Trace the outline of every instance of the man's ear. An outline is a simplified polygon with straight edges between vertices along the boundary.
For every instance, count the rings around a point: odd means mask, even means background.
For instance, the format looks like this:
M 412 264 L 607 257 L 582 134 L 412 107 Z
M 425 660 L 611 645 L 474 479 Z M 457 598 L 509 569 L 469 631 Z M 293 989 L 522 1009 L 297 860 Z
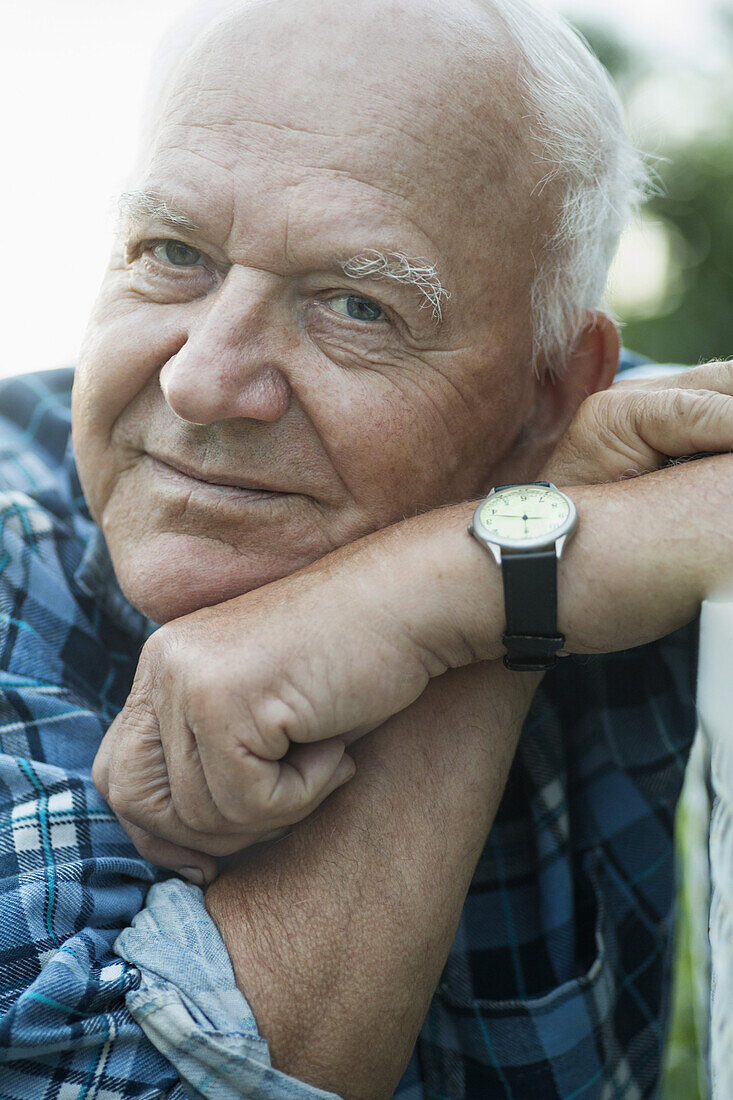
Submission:
M 579 335 L 562 371 L 556 376 L 546 369 L 535 383 L 534 401 L 523 431 L 523 446 L 536 452 L 542 464 L 550 454 L 566 430 L 583 401 L 591 394 L 610 387 L 617 369 L 620 350 L 620 339 L 617 327 L 607 315 L 599 311 L 589 311 L 587 323 Z

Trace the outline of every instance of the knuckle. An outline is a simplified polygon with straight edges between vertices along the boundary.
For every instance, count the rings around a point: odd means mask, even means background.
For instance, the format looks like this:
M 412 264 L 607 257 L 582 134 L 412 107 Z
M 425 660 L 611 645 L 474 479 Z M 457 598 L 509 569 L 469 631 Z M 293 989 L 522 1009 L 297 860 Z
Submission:
M 703 363 L 680 374 L 675 380 L 677 384 L 684 383 L 690 390 L 695 388 L 729 392 L 733 386 L 733 360 L 715 360 Z
M 612 390 L 607 389 L 595 392 L 584 399 L 580 407 L 579 411 L 581 415 L 594 417 L 603 416 L 612 407 L 618 403 L 618 394 Z
M 147 638 L 142 648 L 138 664 L 138 674 L 142 671 L 151 674 L 164 663 L 168 649 L 168 645 L 165 624 Z
M 174 624 L 162 624 L 145 642 L 138 667 L 143 667 L 155 683 L 186 683 L 191 664 L 191 650 Z
M 647 412 L 652 415 L 661 416 L 672 419 L 685 419 L 694 413 L 698 404 L 699 392 L 692 389 L 676 387 L 661 391 L 654 395 L 647 395 L 645 403 Z
M 719 406 L 720 395 L 714 391 L 695 389 L 683 389 L 674 391 L 674 413 L 681 417 L 691 417 L 702 418 L 716 410 Z
M 733 359 L 722 359 L 720 360 L 713 360 L 700 364 L 689 372 L 692 377 L 710 374 L 724 376 L 733 374 Z
M 588 406 L 587 411 L 596 424 L 612 422 L 618 419 L 620 413 L 633 398 L 632 394 L 619 392 L 611 389 L 593 393 L 583 404 Z

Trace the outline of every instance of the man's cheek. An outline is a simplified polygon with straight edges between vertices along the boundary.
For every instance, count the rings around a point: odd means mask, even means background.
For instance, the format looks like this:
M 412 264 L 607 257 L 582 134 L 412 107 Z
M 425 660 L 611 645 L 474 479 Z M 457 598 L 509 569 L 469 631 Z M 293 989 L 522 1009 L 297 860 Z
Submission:
M 321 402 L 313 418 L 339 475 L 353 498 L 372 516 L 376 525 L 392 522 L 408 512 L 425 505 L 440 503 L 449 495 L 455 472 L 461 465 L 460 447 L 466 435 L 467 425 L 441 393 L 430 392 L 428 385 L 404 376 L 386 385 L 381 378 L 372 385 L 331 391 Z
M 85 338 L 75 376 L 72 397 L 72 431 L 74 448 L 84 493 L 94 515 L 109 494 L 120 460 L 119 448 L 114 445 L 115 428 L 144 385 L 149 374 L 140 360 L 139 348 L 125 341 L 124 332 L 113 326 L 100 328 L 90 325 Z
M 104 289 L 96 305 L 82 343 L 75 386 L 89 416 L 102 422 L 114 421 L 120 410 L 125 408 L 169 359 L 181 349 L 187 338 L 185 327 L 179 319 L 167 312 L 161 315 L 161 307 L 152 303 L 141 303 L 120 292 L 111 294 Z
M 359 507 L 359 511 L 369 519 L 373 529 L 396 521 L 423 505 L 433 503 L 440 490 L 443 471 L 436 453 L 435 441 L 429 439 L 429 428 L 413 419 L 409 425 L 376 415 L 369 416 L 369 424 L 354 426 L 359 441 L 343 441 L 343 448 L 336 453 L 339 473 Z

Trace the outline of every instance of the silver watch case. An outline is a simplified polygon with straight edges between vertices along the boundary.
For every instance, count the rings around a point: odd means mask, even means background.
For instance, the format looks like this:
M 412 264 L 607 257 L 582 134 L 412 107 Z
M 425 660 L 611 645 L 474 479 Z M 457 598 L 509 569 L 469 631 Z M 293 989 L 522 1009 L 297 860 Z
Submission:
M 486 528 L 481 521 L 480 514 L 485 505 L 492 497 L 505 491 L 526 487 L 521 484 L 494 488 L 477 506 L 468 530 L 483 546 L 491 552 L 498 565 L 501 565 L 503 549 L 509 553 L 544 549 L 554 544 L 558 560 L 561 558 L 566 540 L 573 532 L 577 524 L 577 512 L 574 502 L 551 483 L 547 483 L 547 488 L 564 499 L 570 508 L 566 520 L 549 534 L 534 538 L 512 539 L 498 536 Z M 537 487 L 538 483 L 527 483 L 526 488 Z

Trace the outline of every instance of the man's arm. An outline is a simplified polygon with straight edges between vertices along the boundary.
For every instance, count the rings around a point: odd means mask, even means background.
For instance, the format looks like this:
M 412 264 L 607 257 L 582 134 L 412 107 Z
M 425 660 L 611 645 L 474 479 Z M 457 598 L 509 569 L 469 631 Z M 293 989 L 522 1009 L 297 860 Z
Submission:
M 495 662 L 456 671 L 431 684 L 417 703 L 353 747 L 357 776 L 288 837 L 272 845 L 248 850 L 226 869 L 206 893 L 206 904 L 229 950 L 238 984 L 249 1000 L 277 1068 L 352 1100 L 381 1100 L 392 1095 L 408 1061 L 452 941 L 476 863 L 497 809 L 522 723 L 540 676 L 527 674 L 517 677 Z

